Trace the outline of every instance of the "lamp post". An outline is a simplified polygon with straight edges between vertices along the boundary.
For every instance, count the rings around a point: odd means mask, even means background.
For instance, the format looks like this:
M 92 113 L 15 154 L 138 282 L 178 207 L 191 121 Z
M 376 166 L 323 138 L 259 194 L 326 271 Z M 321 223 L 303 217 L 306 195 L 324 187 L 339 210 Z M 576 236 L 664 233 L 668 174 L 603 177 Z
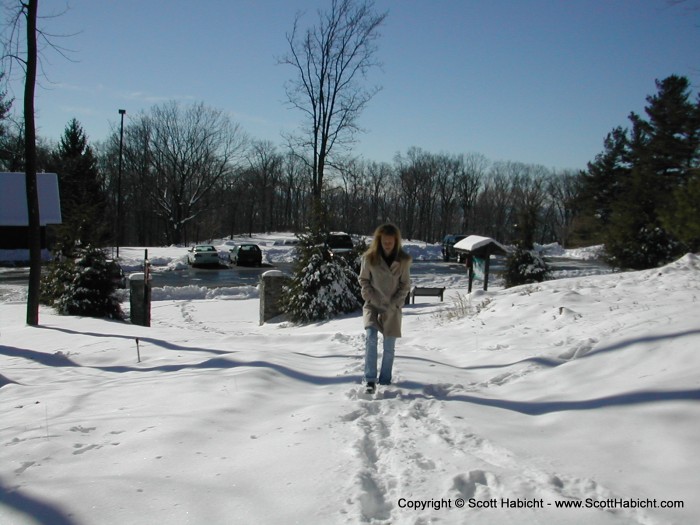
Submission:
M 120 136 L 119 152 L 118 171 L 117 191 L 118 195 L 117 206 L 117 220 L 116 245 L 117 243 L 116 252 L 116 258 L 119 259 L 119 248 L 121 240 L 121 188 L 122 166 L 123 136 L 124 116 L 127 110 L 119 109 L 118 111 L 121 117 Z

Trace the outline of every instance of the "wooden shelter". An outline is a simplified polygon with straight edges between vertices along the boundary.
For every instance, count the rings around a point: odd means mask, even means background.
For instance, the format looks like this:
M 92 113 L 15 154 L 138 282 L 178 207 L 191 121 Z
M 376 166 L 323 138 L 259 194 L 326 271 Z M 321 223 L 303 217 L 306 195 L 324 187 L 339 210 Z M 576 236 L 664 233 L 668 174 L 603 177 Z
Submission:
M 455 251 L 466 254 L 466 265 L 469 276 L 468 292 L 471 293 L 473 280 L 475 275 L 475 268 L 482 269 L 483 277 L 483 289 L 486 291 L 488 287 L 488 280 L 490 268 L 490 259 L 491 255 L 506 255 L 508 252 L 507 248 L 498 242 L 491 238 L 474 235 L 470 235 L 456 243 L 454 246 Z

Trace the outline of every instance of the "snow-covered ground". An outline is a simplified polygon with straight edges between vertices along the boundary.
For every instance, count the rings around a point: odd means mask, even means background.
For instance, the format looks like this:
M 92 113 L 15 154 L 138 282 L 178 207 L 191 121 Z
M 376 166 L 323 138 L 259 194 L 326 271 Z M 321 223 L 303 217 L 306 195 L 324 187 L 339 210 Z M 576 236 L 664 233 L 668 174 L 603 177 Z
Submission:
M 448 285 L 445 302 L 423 297 L 405 308 L 404 337 L 397 343 L 394 384 L 370 399 L 361 392 L 364 334 L 359 313 L 301 327 L 282 322 L 259 325 L 259 302 L 256 288 L 221 289 L 207 297 L 194 289 L 175 300 L 164 294 L 153 302 L 151 328 L 106 320 L 58 316 L 42 307 L 39 328 L 25 326 L 25 303 L 8 295 L 0 305 L 0 524 L 202 524 L 237 523 L 412 524 L 683 524 L 700 523 L 698 438 L 700 426 L 700 256 L 689 255 L 659 270 L 567 278 L 505 290 L 497 286 L 467 294 L 465 278 L 442 273 L 434 278 Z M 185 253 L 183 248 L 149 248 L 149 258 L 164 271 Z M 290 247 L 263 244 L 269 261 Z M 414 257 L 430 252 L 435 246 L 408 243 Z M 132 249 L 136 267 L 144 249 Z M 432 282 L 425 272 L 416 279 Z

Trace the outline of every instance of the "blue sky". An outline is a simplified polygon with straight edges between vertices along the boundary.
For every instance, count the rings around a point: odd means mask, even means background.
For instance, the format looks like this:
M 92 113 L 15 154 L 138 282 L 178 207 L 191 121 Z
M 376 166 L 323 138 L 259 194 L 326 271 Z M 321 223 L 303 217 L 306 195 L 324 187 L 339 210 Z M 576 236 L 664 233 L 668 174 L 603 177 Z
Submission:
M 630 111 L 643 112 L 647 96 L 656 93 L 655 80 L 674 74 L 684 75 L 700 86 L 700 1 L 692 0 L 672 8 L 667 0 L 375 0 L 376 11 L 388 11 L 377 54 L 384 67 L 371 73 L 369 83 L 383 87 L 359 119 L 366 132 L 360 136 L 353 152 L 369 160 L 391 162 L 395 155 L 415 146 L 431 152 L 456 154 L 481 153 L 491 160 L 509 160 L 567 169 L 582 169 L 601 151 L 604 137 L 614 126 L 627 125 Z M 68 35 L 58 42 L 71 50 L 71 61 L 49 52 L 43 65 L 47 76 L 37 91 L 37 123 L 41 137 L 57 141 L 71 118 L 78 118 L 91 142 L 105 140 L 119 122 L 118 108 L 127 109 L 126 119 L 165 101 L 198 102 L 225 111 L 253 138 L 282 144 L 281 132 L 296 129 L 302 121 L 301 113 L 285 105 L 284 83 L 296 73 L 276 60 L 287 52 L 285 34 L 291 30 L 296 12 L 304 10 L 303 24 L 316 24 L 316 9 L 326 7 L 331 0 L 69 0 L 66 13 L 40 22 L 49 33 Z M 60 0 L 41 0 L 40 16 L 63 12 L 67 2 Z M 21 88 L 14 91 L 16 110 L 21 108 Z

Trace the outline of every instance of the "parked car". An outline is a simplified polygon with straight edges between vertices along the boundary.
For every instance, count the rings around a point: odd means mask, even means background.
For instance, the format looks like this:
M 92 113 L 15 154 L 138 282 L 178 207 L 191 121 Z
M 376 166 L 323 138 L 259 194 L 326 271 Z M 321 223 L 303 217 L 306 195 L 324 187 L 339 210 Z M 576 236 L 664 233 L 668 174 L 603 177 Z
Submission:
M 218 252 L 214 246 L 210 245 L 196 245 L 188 250 L 188 263 L 194 266 L 219 266 L 220 264 Z
M 327 236 L 324 244 L 331 256 L 346 256 L 352 252 L 354 248 L 351 236 L 349 234 L 342 232 L 332 232 Z
M 459 262 L 463 262 L 464 254 L 458 254 L 454 249 L 454 245 L 461 240 L 468 236 L 460 234 L 458 235 L 451 234 L 444 237 L 442 244 L 442 253 L 443 259 L 446 263 L 452 259 L 454 259 Z
M 239 266 L 261 266 L 262 262 L 262 253 L 258 245 L 254 244 L 240 244 L 230 250 L 230 263 Z

